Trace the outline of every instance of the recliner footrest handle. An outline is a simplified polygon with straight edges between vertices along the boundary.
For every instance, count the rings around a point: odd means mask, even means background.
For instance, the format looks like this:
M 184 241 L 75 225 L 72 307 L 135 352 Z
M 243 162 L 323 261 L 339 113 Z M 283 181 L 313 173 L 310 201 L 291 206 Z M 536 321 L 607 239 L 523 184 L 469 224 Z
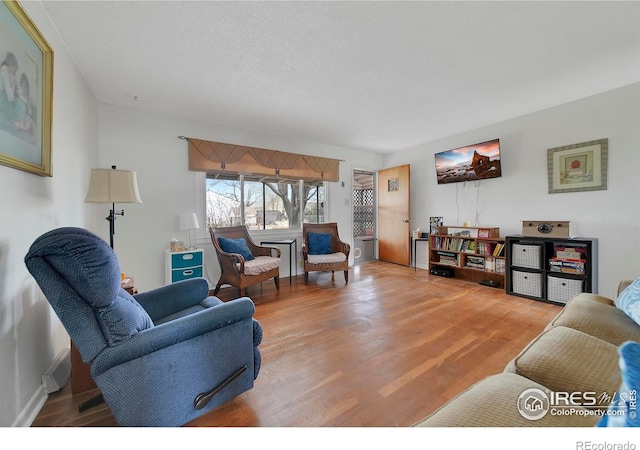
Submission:
M 198 394 L 194 399 L 194 408 L 197 410 L 204 408 L 216 394 L 247 370 L 247 366 L 245 365 L 236 371 L 221 383 L 209 391 Z

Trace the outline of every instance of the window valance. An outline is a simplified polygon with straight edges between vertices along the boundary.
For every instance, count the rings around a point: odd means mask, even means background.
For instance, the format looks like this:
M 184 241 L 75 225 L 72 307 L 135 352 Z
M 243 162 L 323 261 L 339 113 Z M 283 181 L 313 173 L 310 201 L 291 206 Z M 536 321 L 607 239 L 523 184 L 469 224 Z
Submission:
M 261 176 L 276 176 L 287 179 L 334 181 L 339 181 L 339 164 L 340 160 L 285 152 L 274 150 L 188 138 L 184 138 L 188 141 L 189 169 L 195 171 L 250 174 Z

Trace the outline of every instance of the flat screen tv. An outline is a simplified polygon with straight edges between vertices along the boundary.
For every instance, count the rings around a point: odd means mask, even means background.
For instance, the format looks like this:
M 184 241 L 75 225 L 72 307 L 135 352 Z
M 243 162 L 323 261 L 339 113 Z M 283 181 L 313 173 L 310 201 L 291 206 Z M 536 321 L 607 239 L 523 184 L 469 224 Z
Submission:
M 480 180 L 501 177 L 500 139 L 492 140 L 471 145 L 441 152 L 435 154 L 435 164 L 438 184 L 444 184 L 460 182 Z

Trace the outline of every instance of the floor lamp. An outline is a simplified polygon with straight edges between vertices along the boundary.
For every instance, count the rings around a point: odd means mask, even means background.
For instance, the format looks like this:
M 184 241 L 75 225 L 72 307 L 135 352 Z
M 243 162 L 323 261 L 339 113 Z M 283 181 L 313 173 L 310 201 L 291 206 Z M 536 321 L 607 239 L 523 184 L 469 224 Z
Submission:
M 137 183 L 137 176 L 136 172 L 116 169 L 115 165 L 110 169 L 92 169 L 89 189 L 85 201 L 91 203 L 111 203 L 112 205 L 109 215 L 106 219 L 110 225 L 110 243 L 112 250 L 114 247 L 114 240 L 116 215 L 124 216 L 124 210 L 115 211 L 115 203 L 142 203 L 139 193 Z
M 115 210 L 115 203 L 142 203 L 139 193 L 137 183 L 137 176 L 136 172 L 121 170 L 117 170 L 115 165 L 110 169 L 92 169 L 89 187 L 85 202 L 92 203 L 111 203 L 111 208 L 109 214 L 105 219 L 109 221 L 110 235 L 110 245 L 113 250 L 114 246 L 114 240 L 116 215 L 124 216 L 124 210 L 118 211 Z M 79 412 L 82 412 L 105 401 L 101 393 L 86 401 L 79 406 Z

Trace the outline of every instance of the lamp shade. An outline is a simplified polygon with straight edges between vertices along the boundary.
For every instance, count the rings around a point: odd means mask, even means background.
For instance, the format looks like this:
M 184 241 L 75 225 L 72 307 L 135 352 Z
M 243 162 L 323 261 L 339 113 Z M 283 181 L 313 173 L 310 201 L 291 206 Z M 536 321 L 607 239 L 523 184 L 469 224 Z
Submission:
M 116 169 L 92 169 L 89 189 L 85 201 L 92 203 L 142 203 L 138 189 L 136 172 Z
M 179 226 L 181 231 L 182 230 L 198 229 L 199 225 L 196 213 L 185 213 L 180 215 Z

